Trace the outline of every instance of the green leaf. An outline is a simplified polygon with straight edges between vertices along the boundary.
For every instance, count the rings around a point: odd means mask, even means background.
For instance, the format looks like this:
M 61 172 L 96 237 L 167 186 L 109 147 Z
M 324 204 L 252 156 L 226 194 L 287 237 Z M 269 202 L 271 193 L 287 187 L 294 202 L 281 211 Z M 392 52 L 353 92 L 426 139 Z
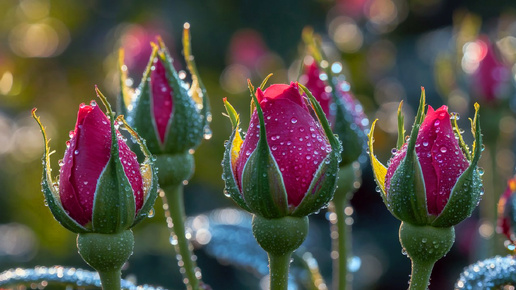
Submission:
M 42 133 L 45 145 L 45 151 L 42 159 L 43 163 L 43 174 L 41 183 L 46 203 L 57 221 L 65 228 L 75 233 L 86 233 L 90 231 L 78 223 L 67 214 L 60 201 L 59 193 L 53 184 L 56 184 L 51 175 L 50 154 L 51 154 L 45 129 L 36 113 L 36 109 L 34 108 L 31 114 L 38 124 Z

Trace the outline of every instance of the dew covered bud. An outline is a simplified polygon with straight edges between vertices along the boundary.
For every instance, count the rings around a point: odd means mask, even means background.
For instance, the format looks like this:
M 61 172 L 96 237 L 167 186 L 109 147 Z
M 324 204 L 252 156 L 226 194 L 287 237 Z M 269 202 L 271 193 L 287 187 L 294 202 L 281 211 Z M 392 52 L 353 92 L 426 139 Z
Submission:
M 50 171 L 49 149 L 45 131 L 34 111 L 33 116 L 39 123 L 46 143 L 44 160 L 43 190 L 48 204 L 55 217 L 64 226 L 75 233 L 84 233 L 91 232 L 107 234 L 120 232 L 129 229 L 143 218 L 152 207 L 157 195 L 157 181 L 156 172 L 150 159 L 147 149 L 139 137 L 128 127 L 127 129 L 139 143 L 146 159 L 140 163 L 135 154 L 129 148 L 121 134 L 117 129 L 124 119 L 114 119 L 114 115 L 104 97 L 97 91 L 98 95 L 107 107 L 109 119 L 93 100 L 90 105 L 80 104 L 75 129 L 71 131 L 64 157 L 60 162 L 60 171 L 59 182 L 53 181 Z
M 320 65 L 311 57 L 305 57 L 304 72 L 300 79 L 312 93 L 321 106 L 329 122 L 334 133 L 337 134 L 343 145 L 342 158 L 341 166 L 347 165 L 357 160 L 361 156 L 365 160 L 364 155 L 366 144 L 366 136 L 365 132 L 369 122 L 360 103 L 352 94 L 350 88 L 350 84 L 344 80 L 344 75 L 336 75 L 329 69 L 325 70 L 321 70 Z
M 227 191 L 238 204 L 249 211 L 267 218 L 276 218 L 289 215 L 304 216 L 316 211 L 329 202 L 334 192 L 340 152 L 341 148 L 339 142 L 331 132 L 323 111 L 311 95 L 310 103 L 301 95 L 297 82 L 289 85 L 280 84 L 272 85 L 265 90 L 258 88 L 256 93 L 251 89 L 254 100 L 259 106 L 253 106 L 253 112 L 248 130 L 244 140 L 239 130 L 239 118 L 231 105 L 225 100 L 226 107 L 234 128 L 233 134 L 227 144 L 223 165 Z
M 124 64 L 124 53 L 121 49 L 119 58 L 121 82 L 121 90 L 119 101 L 122 113 L 127 116 L 127 122 L 145 139 L 150 150 L 154 154 L 181 154 L 186 153 L 191 149 L 195 149 L 203 139 L 212 137 L 208 125 L 210 118 L 208 98 L 204 87 L 198 75 L 190 48 L 189 25 L 185 24 L 183 40 L 185 60 L 192 80 L 191 84 L 184 81 L 187 75 L 185 71 L 176 71 L 173 64 L 173 60 L 161 39 L 157 37 L 157 43 L 150 43 L 153 49 L 139 86 L 135 90 L 129 86 L 127 68 Z
M 373 140 L 374 122 L 369 137 L 370 155 L 376 180 L 385 203 L 393 215 L 403 221 L 416 225 L 430 225 L 436 227 L 446 227 L 453 226 L 469 216 L 478 203 L 483 192 L 481 178 L 481 173 L 477 166 L 482 149 L 482 144 L 478 114 L 479 105 L 475 105 L 475 117 L 472 121 L 472 131 L 475 137 L 475 141 L 471 153 L 463 140 L 455 118 L 451 119 L 446 106 L 435 110 L 429 105 L 425 115 L 425 101 L 424 88 L 422 94 L 417 116 L 409 140 L 404 144 L 403 117 L 401 113 L 401 104 L 398 113 L 399 127 L 399 136 L 397 149 L 389 162 L 388 168 L 381 164 L 374 155 L 372 144 Z

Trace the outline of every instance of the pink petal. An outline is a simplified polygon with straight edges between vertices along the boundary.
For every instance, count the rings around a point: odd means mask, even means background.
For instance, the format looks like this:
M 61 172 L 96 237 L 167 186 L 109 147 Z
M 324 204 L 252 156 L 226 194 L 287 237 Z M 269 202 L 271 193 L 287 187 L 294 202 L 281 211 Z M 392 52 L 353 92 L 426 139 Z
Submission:
M 173 112 L 173 91 L 168 82 L 165 68 L 160 60 L 156 59 L 154 66 L 154 70 L 151 71 L 152 106 L 153 116 L 161 143 L 165 142 L 165 136 L 167 132 L 167 128 Z
M 305 66 L 304 71 L 306 79 L 306 83 L 305 85 L 320 104 L 326 116 L 331 123 L 333 123 L 330 114 L 330 105 L 332 102 L 331 93 L 326 92 L 325 88 L 329 85 L 324 81 L 320 79 L 321 72 L 314 60 L 310 65 Z

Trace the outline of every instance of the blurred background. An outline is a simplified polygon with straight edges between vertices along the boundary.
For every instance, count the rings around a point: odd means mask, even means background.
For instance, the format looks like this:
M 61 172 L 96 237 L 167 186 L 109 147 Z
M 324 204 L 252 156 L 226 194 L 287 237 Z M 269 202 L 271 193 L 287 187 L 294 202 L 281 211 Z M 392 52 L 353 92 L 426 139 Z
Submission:
M 196 174 L 185 189 L 186 211 L 199 222 L 218 215 L 208 213 L 217 208 L 237 207 L 223 193 L 222 168 L 223 142 L 229 138 L 232 126 L 223 113 L 222 97 L 227 97 L 241 115 L 244 124 L 248 123 L 249 98 L 246 79 L 251 79 L 256 86 L 268 73 L 275 73 L 268 83 L 282 83 L 296 80 L 305 51 L 301 42 L 301 30 L 308 25 L 322 36 L 324 48 L 331 62 L 339 62 L 355 96 L 361 101 L 370 119 L 380 118 L 375 135 L 375 152 L 385 164 L 396 141 L 396 112 L 400 100 L 404 100 L 405 128 L 409 130 L 420 95 L 420 87 L 425 86 L 428 104 L 437 107 L 446 104 L 461 116 L 459 126 L 464 129 L 467 142 L 472 142 L 469 122 L 475 101 L 481 104 L 481 120 L 486 146 L 483 158 L 485 196 L 474 216 L 457 226 L 457 240 L 450 253 L 436 264 L 430 287 L 450 289 L 464 267 L 476 260 L 504 252 L 503 239 L 495 231 L 496 203 L 509 177 L 514 173 L 514 134 L 516 129 L 514 85 L 516 76 L 516 2 L 509 0 L 486 1 L 478 0 L 447 1 L 443 0 L 377 0 L 221 1 L 209 0 L 201 1 L 0 0 L 0 269 L 41 265 L 61 265 L 88 268 L 76 252 L 75 236 L 60 226 L 45 206 L 40 187 L 43 139 L 29 111 L 36 106 L 51 140 L 54 168 L 64 152 L 69 130 L 74 128 L 78 104 L 95 99 L 94 88 L 95 83 L 114 104 L 119 90 L 117 68 L 118 48 L 125 47 L 126 62 L 136 87 L 150 55 L 150 41 L 160 34 L 176 59 L 175 66 L 179 70 L 183 69 L 181 34 L 184 21 L 191 24 L 192 46 L 203 82 L 207 86 L 212 109 L 212 138 L 204 142 L 196 151 Z M 362 186 L 353 198 L 349 211 L 354 230 L 355 289 L 405 289 L 409 278 L 410 260 L 402 255 L 397 236 L 399 222 L 389 214 L 376 191 L 369 166 L 364 169 Z M 136 248 L 123 274 L 137 280 L 138 284 L 147 283 L 177 289 L 183 288 L 158 199 L 154 217 L 135 228 Z M 245 238 L 222 231 L 217 235 L 227 235 L 228 239 L 217 238 L 216 232 L 204 232 L 196 237 L 198 264 L 203 271 L 204 281 L 216 289 L 260 289 L 265 260 L 258 266 L 243 258 L 236 262 L 227 258 L 231 243 L 240 243 Z M 330 240 L 326 209 L 312 216 L 310 251 L 317 260 L 323 277 L 331 284 Z M 227 210 L 222 217 L 231 224 L 235 213 Z

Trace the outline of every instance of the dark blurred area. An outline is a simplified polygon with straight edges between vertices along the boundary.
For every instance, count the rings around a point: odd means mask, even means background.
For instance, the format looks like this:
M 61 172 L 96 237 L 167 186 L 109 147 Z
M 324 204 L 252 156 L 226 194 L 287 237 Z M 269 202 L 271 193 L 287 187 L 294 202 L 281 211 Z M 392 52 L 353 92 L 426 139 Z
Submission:
M 426 88 L 427 102 L 435 108 L 447 103 L 451 112 L 460 113 L 459 126 L 466 131 L 465 138 L 471 143 L 469 124 L 474 102 L 481 103 L 482 128 L 490 144 L 485 150 L 483 159 L 485 194 L 481 210 L 456 227 L 457 238 L 451 252 L 435 266 L 430 289 L 451 289 L 463 267 L 480 258 L 486 258 L 497 251 L 485 250 L 487 242 L 497 236 L 494 224 L 489 221 L 507 178 L 514 173 L 514 153 L 513 138 L 516 129 L 514 87 L 516 75 L 516 2 L 509 0 L 486 1 L 478 0 L 447 1 L 443 0 L 396 0 L 200 1 L 1 0 L 0 5 L 0 242 L 0 269 L 56 264 L 88 268 L 77 253 L 74 235 L 59 225 L 45 206 L 40 187 L 43 141 L 37 125 L 30 116 L 30 110 L 36 106 L 51 140 L 54 174 L 58 173 L 57 163 L 64 152 L 69 130 L 73 129 L 79 104 L 95 99 L 94 84 L 98 86 L 114 105 L 119 89 L 117 61 L 119 48 L 124 46 L 126 62 L 136 87 L 150 54 L 150 41 L 160 34 L 171 51 L 177 70 L 183 69 L 181 38 L 183 23 L 190 22 L 193 53 L 210 98 L 213 118 L 211 126 L 214 135 L 196 150 L 196 173 L 185 189 L 186 212 L 191 216 L 224 207 L 237 207 L 223 193 L 222 168 L 223 144 L 230 136 L 231 124 L 223 114 L 222 97 L 227 97 L 241 115 L 244 129 L 249 119 L 248 77 L 256 86 L 270 73 L 274 74 L 268 84 L 295 81 L 305 52 L 301 43 L 301 30 L 308 25 L 322 36 L 324 49 L 332 62 L 339 61 L 355 95 L 362 103 L 370 120 L 380 119 L 375 134 L 375 152 L 385 164 L 396 141 L 396 113 L 399 101 L 404 100 L 405 128 L 410 130 L 422 86 Z M 354 253 L 361 265 L 354 277 L 355 289 L 405 289 L 409 280 L 410 260 L 402 255 L 398 239 L 399 222 L 387 211 L 376 191 L 370 168 L 365 167 L 361 187 L 352 200 L 352 213 Z M 145 283 L 183 290 L 159 199 L 155 216 L 135 228 L 136 248 L 122 276 L 136 277 L 138 284 Z M 259 274 L 217 259 L 200 248 L 197 253 L 204 281 L 215 289 L 262 289 Z M 311 217 L 312 227 L 322 237 L 307 250 L 312 252 L 328 285 L 331 281 L 330 240 L 326 209 Z M 482 98 L 487 94 L 471 84 L 483 84 L 476 78 L 489 49 L 493 49 L 499 65 L 491 72 L 494 98 Z

